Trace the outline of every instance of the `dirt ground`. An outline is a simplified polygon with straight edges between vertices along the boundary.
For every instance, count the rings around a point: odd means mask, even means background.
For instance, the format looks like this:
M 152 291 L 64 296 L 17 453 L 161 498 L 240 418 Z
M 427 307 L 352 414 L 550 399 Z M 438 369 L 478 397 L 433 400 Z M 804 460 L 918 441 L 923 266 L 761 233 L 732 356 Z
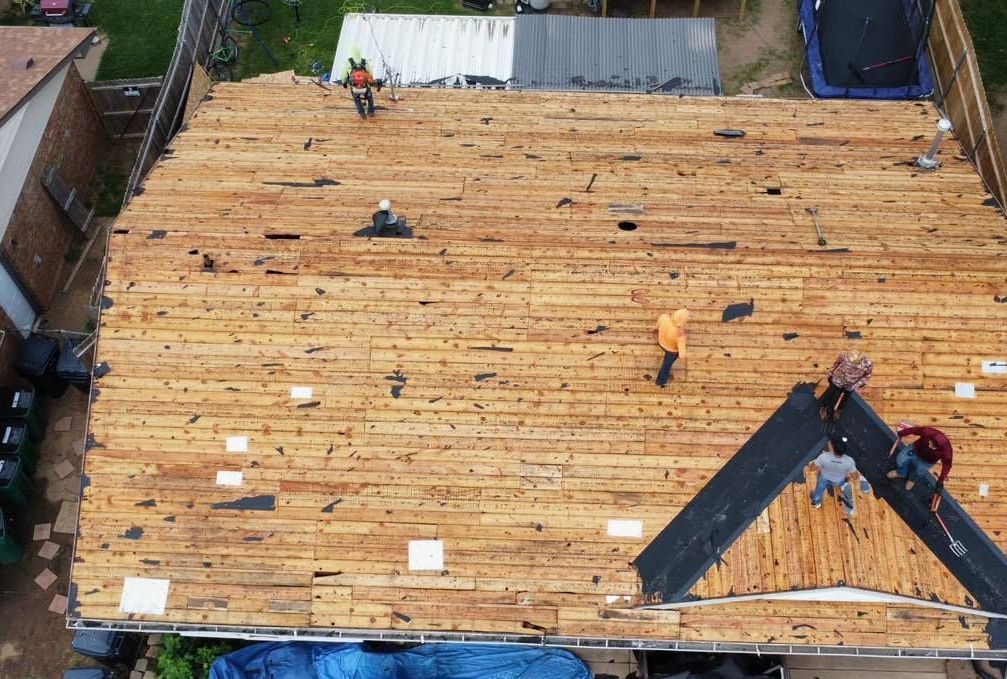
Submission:
M 41 444 L 34 496 L 27 510 L 12 517 L 25 546 L 25 557 L 20 563 L 0 568 L 0 677 L 7 679 L 58 679 L 66 668 L 94 664 L 70 651 L 71 632 L 65 629 L 64 614 L 47 611 L 55 594 L 67 595 L 73 535 L 53 532 L 49 539 L 61 546 L 60 552 L 50 562 L 37 555 L 43 541 L 31 541 L 34 524 L 54 523 L 63 502 L 78 500 L 83 447 L 87 396 L 71 386 L 60 398 L 46 401 L 47 433 Z M 65 296 L 61 296 L 46 316 L 47 328 L 83 331 L 88 320 L 87 303 L 103 252 L 96 248 L 78 274 L 75 287 Z M 47 590 L 41 589 L 33 580 L 47 567 L 59 577 Z M 54 468 L 63 460 L 69 461 L 75 468 L 66 478 L 60 479 Z M 68 425 L 68 431 L 55 431 Z
M 749 9 L 743 20 L 733 16 L 717 20 L 720 63 L 725 95 L 739 94 L 743 85 L 767 80 L 779 76 L 787 77 L 790 81 L 774 86 L 754 89 L 754 93 L 769 96 L 792 98 L 806 98 L 806 94 L 799 84 L 798 74 L 803 58 L 803 42 L 797 30 L 797 17 L 796 0 L 749 0 Z

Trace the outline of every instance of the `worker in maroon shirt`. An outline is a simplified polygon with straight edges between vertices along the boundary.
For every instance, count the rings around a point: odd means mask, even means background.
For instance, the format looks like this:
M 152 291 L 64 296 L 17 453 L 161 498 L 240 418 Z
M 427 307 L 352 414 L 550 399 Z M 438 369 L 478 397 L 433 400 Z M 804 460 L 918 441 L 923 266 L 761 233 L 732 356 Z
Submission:
M 939 462 L 941 463 L 941 471 L 936 484 L 939 492 L 943 487 L 943 483 L 950 471 L 952 464 L 952 446 L 944 433 L 932 427 L 913 427 L 905 426 L 900 423 L 896 439 L 889 454 L 893 453 L 904 437 L 911 436 L 919 437 L 910 445 L 903 445 L 896 458 L 896 469 L 887 473 L 888 479 L 906 478 L 905 490 L 911 490 L 915 485 L 916 479 L 929 471 L 932 466 Z

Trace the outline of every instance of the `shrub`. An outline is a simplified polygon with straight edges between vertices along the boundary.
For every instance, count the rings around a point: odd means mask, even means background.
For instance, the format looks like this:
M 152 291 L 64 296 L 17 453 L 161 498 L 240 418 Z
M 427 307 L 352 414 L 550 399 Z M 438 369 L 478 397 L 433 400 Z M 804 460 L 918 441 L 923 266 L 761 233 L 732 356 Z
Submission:
M 223 640 L 186 637 L 172 634 L 165 635 L 163 648 L 157 660 L 158 679 L 207 679 L 211 665 L 216 658 L 236 649 L 236 644 Z

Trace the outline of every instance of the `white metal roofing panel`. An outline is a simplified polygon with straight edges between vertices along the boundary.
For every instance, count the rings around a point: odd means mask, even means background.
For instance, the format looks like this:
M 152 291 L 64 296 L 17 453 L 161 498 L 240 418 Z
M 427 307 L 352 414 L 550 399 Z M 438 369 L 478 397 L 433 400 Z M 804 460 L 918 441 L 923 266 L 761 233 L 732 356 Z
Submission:
M 347 14 L 344 18 L 331 77 L 334 82 L 343 76 L 351 56 L 365 58 L 375 78 L 390 80 L 394 75 L 395 85 L 421 87 L 458 74 L 492 79 L 504 83 L 511 78 L 514 43 L 514 17 L 438 16 L 387 14 Z

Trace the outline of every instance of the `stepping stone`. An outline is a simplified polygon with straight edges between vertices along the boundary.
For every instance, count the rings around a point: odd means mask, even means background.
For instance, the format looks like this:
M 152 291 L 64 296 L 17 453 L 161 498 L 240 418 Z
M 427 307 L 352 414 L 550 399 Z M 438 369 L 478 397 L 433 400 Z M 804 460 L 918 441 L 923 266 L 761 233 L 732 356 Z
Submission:
M 129 679 L 143 679 L 143 673 L 135 670 L 134 670 L 130 672 Z
M 136 660 L 134 667 L 135 670 L 142 672 L 147 670 L 148 664 L 148 660 L 145 658 L 141 658 Z
M 39 557 L 49 560 L 53 559 L 61 551 L 61 545 L 52 541 L 46 540 L 38 552 Z
M 65 616 L 68 604 L 68 597 L 57 594 L 54 597 L 48 608 L 49 611 L 61 615 Z
M 51 535 L 52 524 L 48 523 L 43 524 L 35 524 L 33 530 L 33 541 L 48 540 Z
M 35 583 L 44 590 L 46 590 L 58 579 L 57 575 L 47 568 L 39 574 L 35 580 Z
M 73 417 L 72 416 L 68 416 L 56 421 L 53 425 L 53 432 L 67 432 L 71 430 Z
M 53 525 L 53 529 L 54 533 L 71 534 L 76 534 L 76 523 L 79 503 L 76 501 L 64 501 L 61 506 L 56 520 Z
M 57 475 L 60 479 L 64 479 L 77 471 L 77 466 L 67 460 L 63 460 L 56 464 L 54 469 Z

